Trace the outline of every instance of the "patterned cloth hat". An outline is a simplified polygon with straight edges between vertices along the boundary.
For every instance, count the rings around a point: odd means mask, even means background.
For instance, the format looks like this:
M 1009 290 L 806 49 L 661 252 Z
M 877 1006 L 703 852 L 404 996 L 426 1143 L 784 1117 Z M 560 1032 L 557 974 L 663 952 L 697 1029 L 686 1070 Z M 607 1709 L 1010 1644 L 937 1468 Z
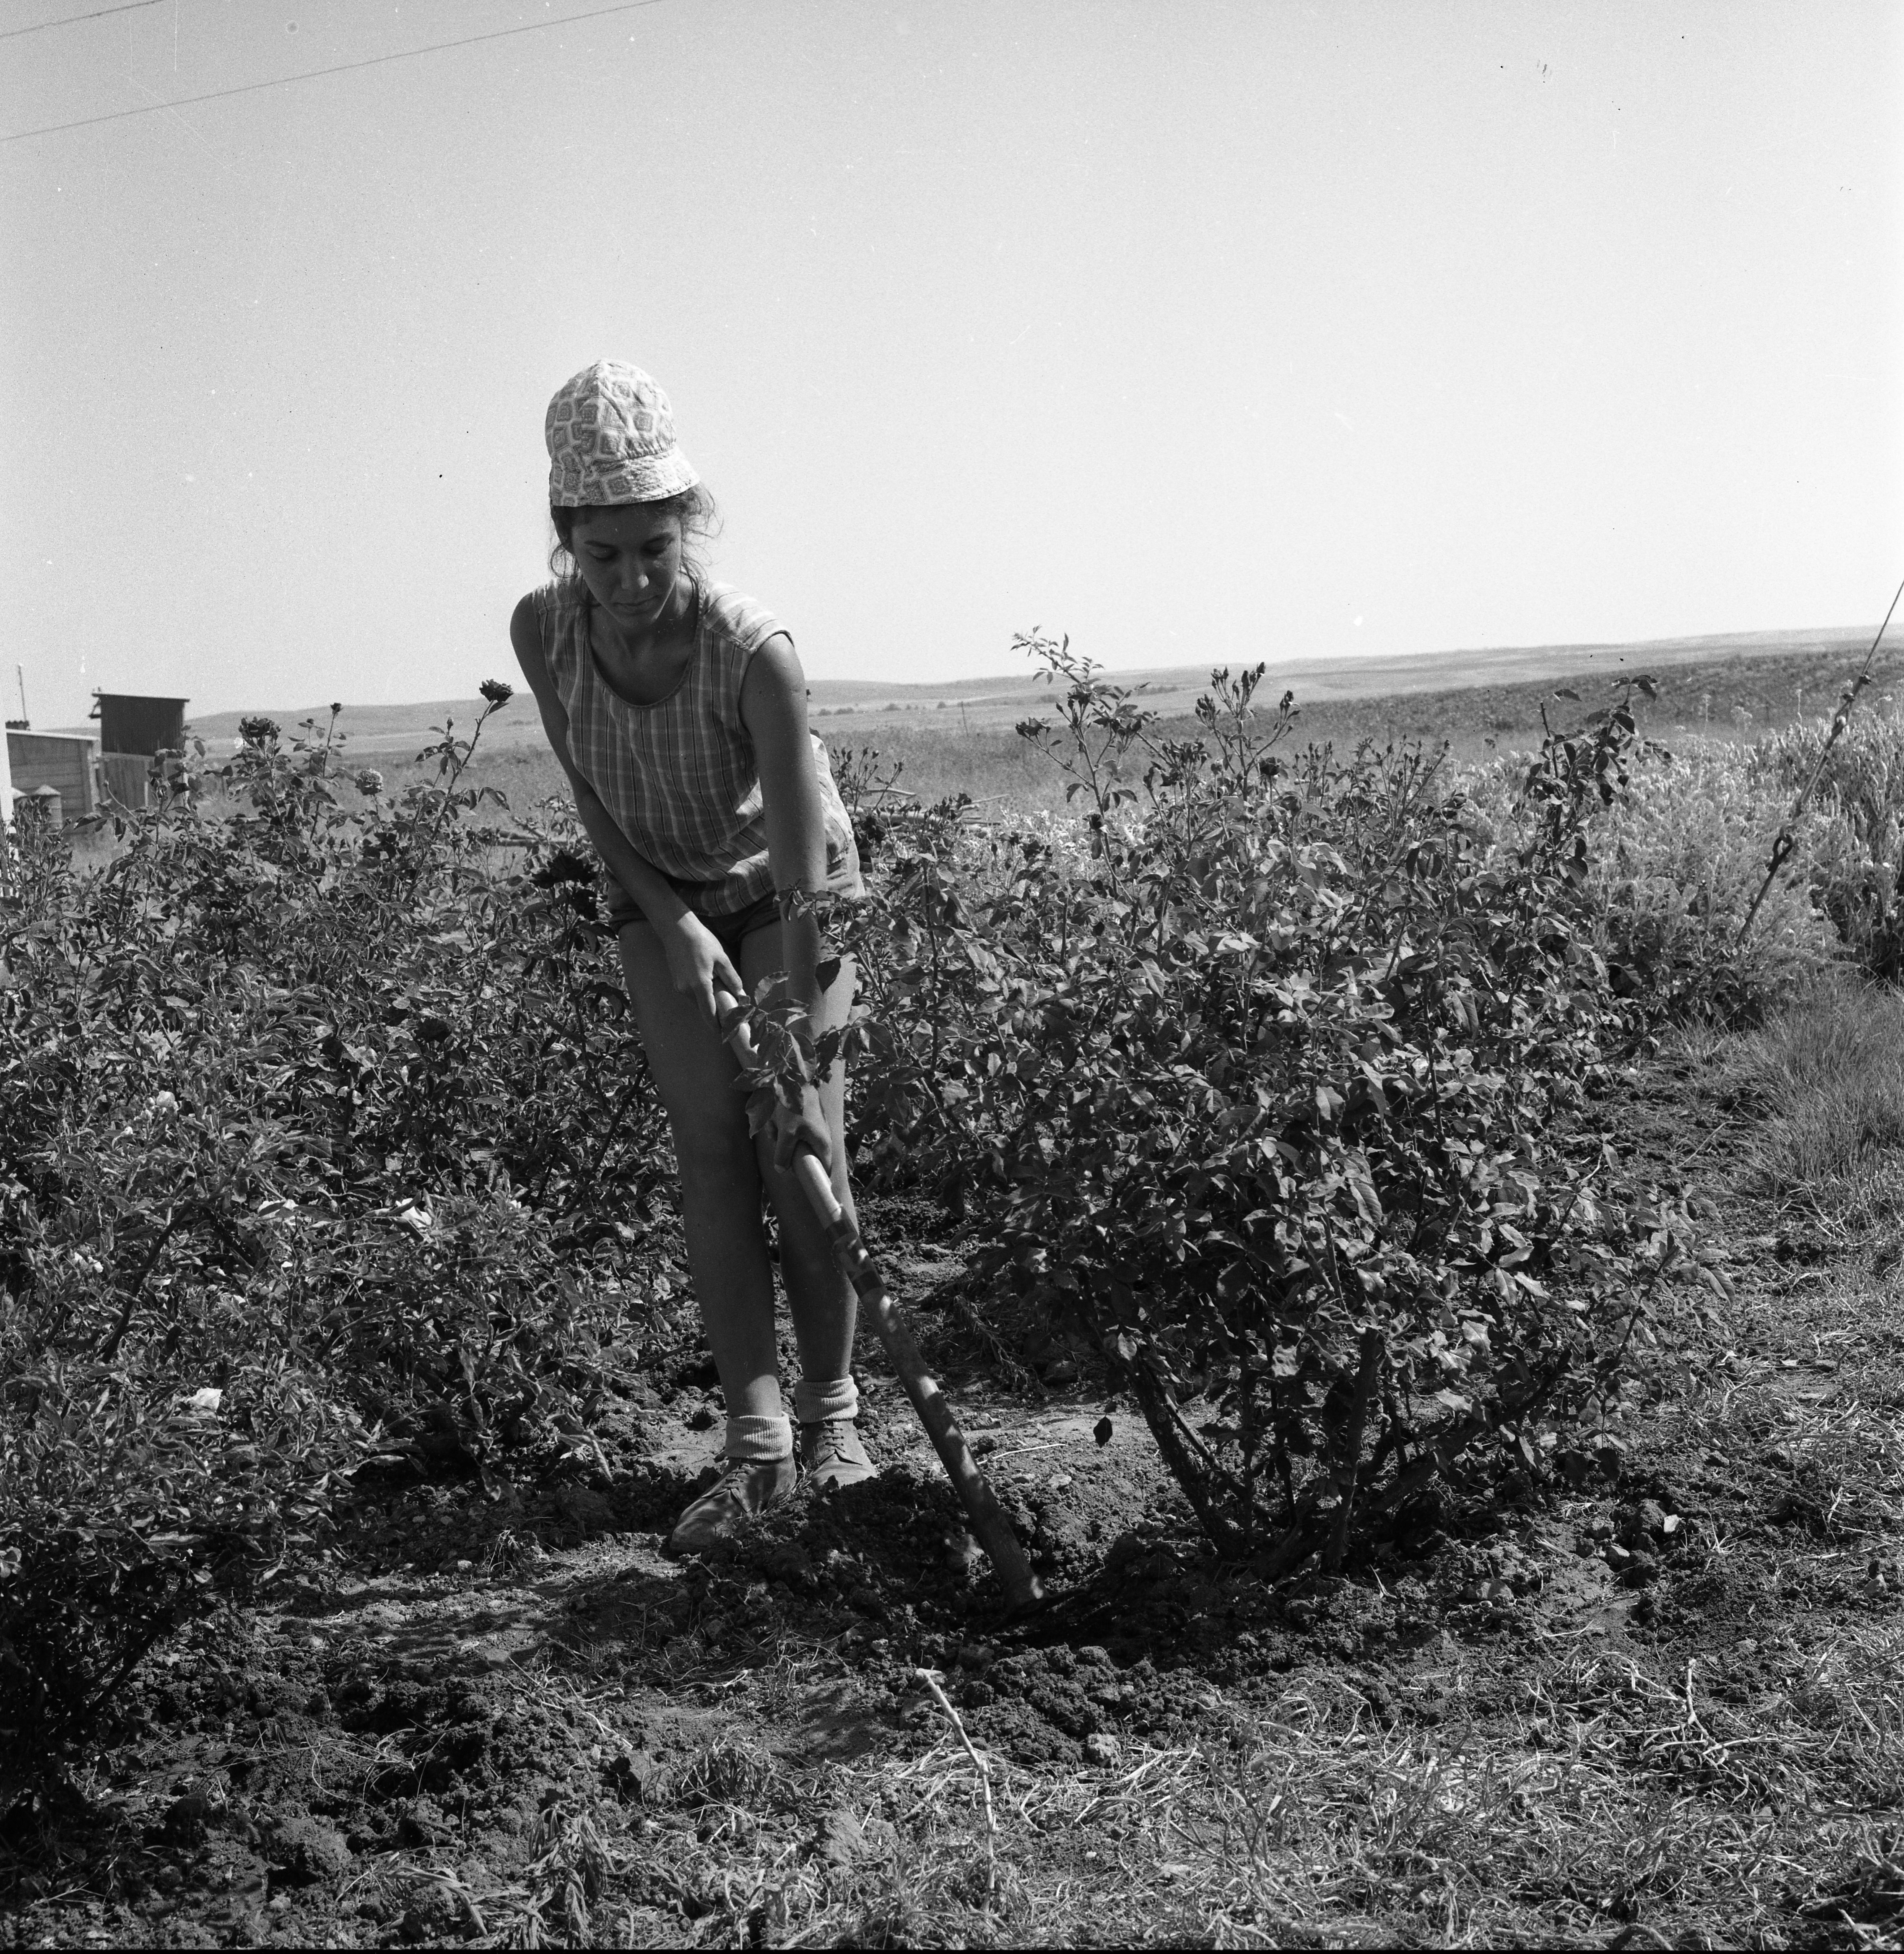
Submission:
M 676 442 L 671 409 L 666 394 L 648 373 L 623 362 L 599 361 L 571 378 L 553 396 L 545 416 L 545 440 L 551 460 L 549 499 L 553 507 L 616 505 L 661 500 L 693 488 L 700 479 Z

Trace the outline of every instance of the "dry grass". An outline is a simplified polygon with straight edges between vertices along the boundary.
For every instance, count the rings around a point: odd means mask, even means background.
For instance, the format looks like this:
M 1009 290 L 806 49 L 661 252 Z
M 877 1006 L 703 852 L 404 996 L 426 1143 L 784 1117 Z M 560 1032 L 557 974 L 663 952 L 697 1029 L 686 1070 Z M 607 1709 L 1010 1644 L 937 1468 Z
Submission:
M 526 1871 L 504 1880 L 448 1864 L 418 1873 L 494 1944 L 866 1946 L 1471 1946 L 1617 1940 L 1649 1945 L 1784 1944 L 1837 1927 L 1848 1944 L 1891 1946 L 1892 1846 L 1871 1812 L 1897 1795 L 1904 1737 L 1899 1681 L 1904 1638 L 1874 1635 L 1802 1658 L 1777 1702 L 1749 1717 L 1710 1699 L 1695 1663 L 1681 1679 L 1562 1648 L 1529 1667 L 1515 1701 L 1436 1732 L 1383 1727 L 1353 1689 L 1323 1678 L 1295 1682 L 1265 1709 L 1245 1715 L 1216 1706 L 1195 1740 L 1169 1748 L 1133 1747 L 1114 1767 L 1031 1771 L 985 1755 L 998 1815 L 995 1852 L 973 1763 L 952 1729 L 914 1757 L 805 1770 L 724 1733 L 690 1757 L 640 1808 L 550 1806 L 537 1826 Z M 1456 1701 L 1481 1681 L 1452 1654 Z
M 1723 1063 L 1723 1084 L 1763 1113 L 1739 1185 L 1748 1196 L 1800 1210 L 1842 1242 L 1896 1227 L 1904 1211 L 1904 996 L 1847 978 L 1835 978 L 1817 985 L 1796 1006 L 1734 1047 Z

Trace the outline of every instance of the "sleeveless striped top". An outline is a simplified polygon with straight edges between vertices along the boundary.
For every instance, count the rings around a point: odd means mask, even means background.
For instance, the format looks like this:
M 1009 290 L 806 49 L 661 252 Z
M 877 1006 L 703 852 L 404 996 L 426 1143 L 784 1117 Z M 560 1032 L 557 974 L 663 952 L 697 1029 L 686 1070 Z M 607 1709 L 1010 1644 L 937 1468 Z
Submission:
M 592 600 L 580 578 L 572 576 L 535 592 L 545 659 L 568 715 L 570 756 L 636 851 L 671 880 L 695 909 L 711 918 L 738 913 L 774 889 L 754 744 L 740 717 L 742 683 L 754 652 L 782 628 L 768 611 L 730 587 L 714 583 L 698 587 L 693 650 L 674 690 L 650 705 L 630 704 L 602 679 L 589 643 Z M 850 895 L 861 893 L 856 848 L 822 739 L 812 734 L 828 861 L 826 887 Z

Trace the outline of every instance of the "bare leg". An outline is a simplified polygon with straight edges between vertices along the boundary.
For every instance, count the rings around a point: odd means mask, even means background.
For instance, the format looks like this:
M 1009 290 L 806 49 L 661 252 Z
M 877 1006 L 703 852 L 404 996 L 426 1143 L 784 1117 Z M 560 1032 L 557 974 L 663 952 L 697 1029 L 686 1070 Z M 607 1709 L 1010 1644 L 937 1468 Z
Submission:
M 849 1374 L 856 1319 L 856 1296 L 796 1176 L 774 1169 L 771 1139 L 765 1135 L 755 1143 L 757 1181 L 765 1185 L 778 1222 L 782 1275 L 804 1375 L 818 1381 L 841 1378 Z M 847 1167 L 844 1125 L 845 1066 L 837 1063 L 821 1085 L 822 1104 L 832 1145 L 831 1178 L 836 1197 L 850 1217 L 856 1217 Z M 751 932 L 743 939 L 736 962 L 750 993 L 762 979 L 784 967 L 780 928 L 776 922 Z M 847 958 L 812 1016 L 815 1035 L 845 1023 L 853 996 L 854 969 Z
M 762 1221 L 760 1169 L 748 1132 L 744 1098 L 734 1089 L 738 1067 L 713 1027 L 672 986 L 664 951 L 653 930 L 636 925 L 620 932 L 624 969 L 651 1070 L 672 1128 L 681 1182 L 683 1211 L 690 1268 L 730 1416 L 781 1415 L 771 1274 Z

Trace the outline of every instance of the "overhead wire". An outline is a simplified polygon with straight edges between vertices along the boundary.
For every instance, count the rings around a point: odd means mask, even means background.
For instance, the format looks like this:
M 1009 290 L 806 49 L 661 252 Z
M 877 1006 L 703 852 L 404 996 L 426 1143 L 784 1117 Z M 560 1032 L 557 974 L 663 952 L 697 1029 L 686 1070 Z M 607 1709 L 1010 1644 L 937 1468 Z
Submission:
M 141 10 L 163 3 L 163 0 L 121 0 L 121 4 L 102 8 L 85 14 L 0 31 L 0 39 L 9 39 L 129 11 Z
M 0 146 L 28 139 L 256 92 L 479 43 L 580 23 L 662 4 L 661 0 L 619 0 L 621 3 L 552 20 L 539 21 L 283 77 L 75 120 L 0 137 Z

